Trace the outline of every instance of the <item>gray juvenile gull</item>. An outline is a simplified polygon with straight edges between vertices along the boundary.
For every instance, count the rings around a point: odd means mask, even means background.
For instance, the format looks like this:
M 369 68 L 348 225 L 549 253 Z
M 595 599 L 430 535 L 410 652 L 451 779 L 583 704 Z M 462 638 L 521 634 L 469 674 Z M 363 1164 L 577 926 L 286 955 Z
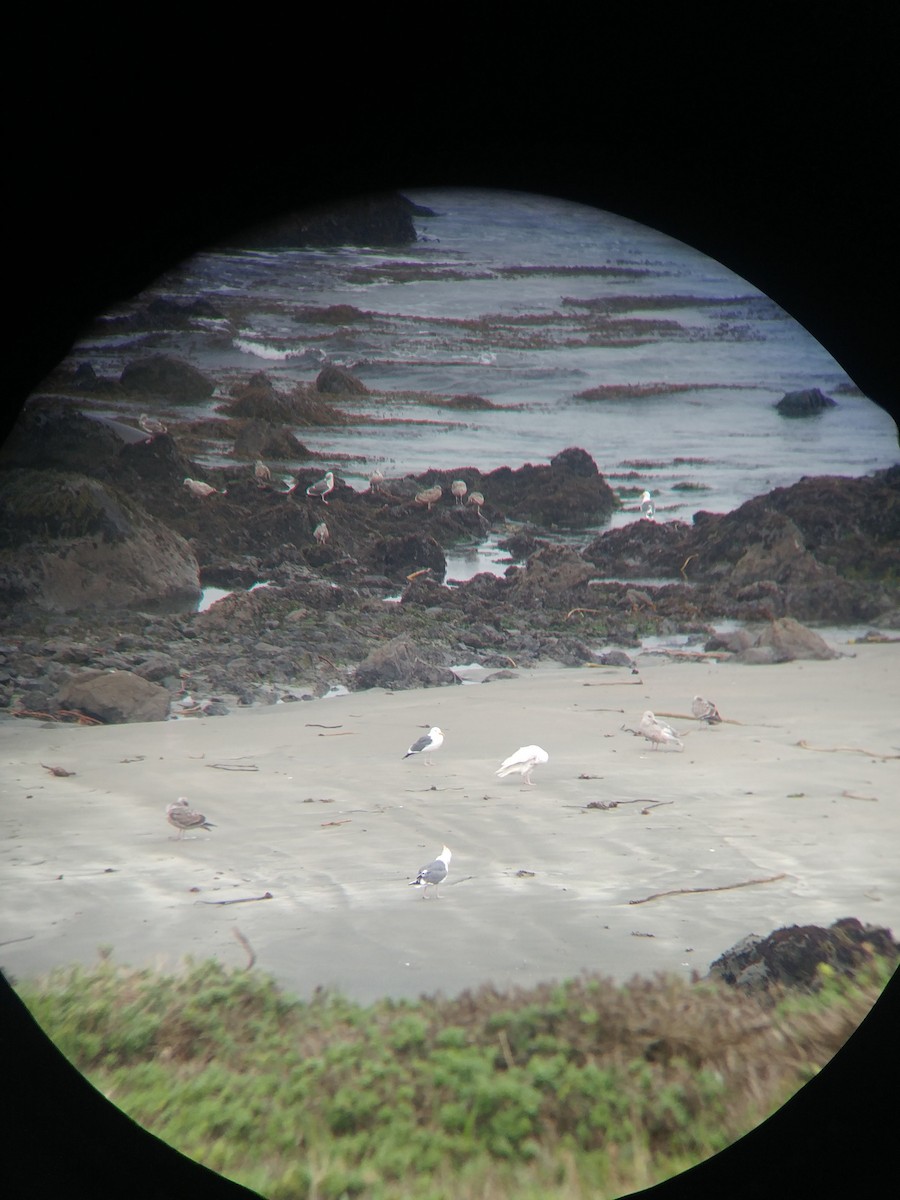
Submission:
M 710 725 L 718 723 L 721 723 L 722 719 L 714 702 L 705 699 L 698 695 L 694 695 L 692 703 L 692 712 L 695 718 Z
M 184 480 L 184 485 L 194 496 L 203 498 L 217 492 L 216 488 L 202 481 L 195 480 L 186 476 Z
M 462 505 L 468 489 L 465 480 L 454 480 L 451 484 L 451 493 L 456 499 L 457 505 Z
M 144 432 L 153 436 L 159 435 L 167 433 L 167 427 L 159 420 L 147 414 L 141 414 L 138 421 L 139 426 Z
M 641 735 L 652 743 L 655 750 L 661 744 L 674 744 L 683 749 L 683 744 L 670 726 L 656 718 L 652 711 L 648 710 L 643 713 L 639 729 Z
M 504 777 L 512 773 L 520 773 L 523 777 L 525 784 L 534 786 L 530 776 L 536 765 L 549 762 L 549 756 L 547 752 L 537 745 L 529 745 L 520 748 L 513 754 L 504 760 L 496 774 L 499 777 Z
M 452 854 L 449 848 L 445 844 L 439 856 L 421 868 L 415 880 L 410 882 L 410 886 L 423 886 L 423 899 L 427 898 L 427 889 L 429 885 L 435 887 L 447 877 Z
M 181 796 L 177 801 L 168 805 L 166 811 L 168 821 L 179 830 L 179 840 L 186 830 L 197 828 L 210 829 L 215 826 L 208 821 L 202 813 L 190 809 L 187 798 Z
M 307 495 L 313 497 L 320 497 L 325 505 L 329 502 L 324 498 L 333 490 L 334 484 L 334 477 L 333 472 L 328 471 L 324 478 L 310 485 L 306 490 Z
M 480 511 L 484 504 L 484 495 L 479 491 L 472 491 L 468 496 L 467 504 L 476 505 L 476 509 Z
M 426 754 L 425 762 L 430 764 L 430 760 L 426 757 L 428 752 L 438 750 L 443 744 L 444 738 L 442 730 L 438 727 L 432 727 L 429 732 L 416 740 L 409 748 L 404 757 L 421 754 Z
M 646 489 L 642 494 L 640 504 L 641 515 L 645 518 L 652 519 L 655 513 L 655 506 L 650 492 Z
M 443 489 L 439 484 L 432 487 L 418 492 L 415 497 L 415 502 L 425 504 L 430 512 L 432 505 L 440 500 L 443 493 Z

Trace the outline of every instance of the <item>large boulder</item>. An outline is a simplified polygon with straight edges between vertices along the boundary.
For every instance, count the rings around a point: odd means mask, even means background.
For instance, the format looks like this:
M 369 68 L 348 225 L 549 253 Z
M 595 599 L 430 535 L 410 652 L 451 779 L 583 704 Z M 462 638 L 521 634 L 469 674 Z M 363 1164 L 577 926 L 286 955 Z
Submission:
M 427 686 L 437 686 L 460 683 L 460 679 L 447 665 L 447 656 L 445 652 L 419 644 L 402 635 L 376 648 L 357 667 L 354 674 L 354 687 L 359 688 L 385 687 L 393 690 Z
M 781 415 L 788 417 L 805 417 L 815 415 L 827 409 L 837 406 L 835 401 L 816 388 L 786 393 L 779 402 L 774 406 Z
M 771 647 L 778 661 L 792 661 L 798 659 L 828 660 L 840 657 L 839 653 L 831 649 L 820 635 L 789 617 L 782 617 L 774 620 L 762 631 L 755 645 L 761 647 Z
M 345 368 L 332 364 L 327 364 L 318 374 L 315 382 L 316 390 L 321 393 L 336 394 L 364 395 L 369 393 L 369 389 L 358 378 Z
M 59 702 L 62 708 L 77 710 L 104 723 L 111 724 L 166 720 L 170 699 L 167 689 L 129 671 L 116 670 L 112 671 L 87 670 L 80 672 L 60 689 Z
M 186 541 L 147 513 L 138 503 L 115 489 L 87 476 L 46 471 L 13 470 L 0 474 L 0 592 L 11 606 L 19 604 L 49 612 L 99 611 L 172 602 L 195 603 L 200 594 L 198 561 Z
M 187 361 L 164 354 L 157 354 L 132 361 L 123 368 L 120 381 L 123 387 L 131 392 L 163 398 L 169 403 L 193 403 L 209 398 L 216 387 L 204 374 Z

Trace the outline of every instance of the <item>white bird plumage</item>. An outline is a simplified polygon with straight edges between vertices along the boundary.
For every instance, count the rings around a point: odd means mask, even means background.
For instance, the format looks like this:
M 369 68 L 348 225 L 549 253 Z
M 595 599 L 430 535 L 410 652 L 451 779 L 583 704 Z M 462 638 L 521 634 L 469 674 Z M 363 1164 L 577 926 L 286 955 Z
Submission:
M 529 745 L 519 748 L 516 752 L 505 759 L 495 774 L 499 777 L 504 777 L 513 773 L 520 773 L 523 777 L 525 784 L 534 786 L 533 782 L 530 777 L 532 772 L 537 765 L 549 762 L 549 756 L 547 752 L 537 745 Z
M 428 753 L 440 749 L 444 741 L 443 731 L 438 727 L 432 727 L 429 732 L 416 740 L 409 748 L 403 757 L 406 758 L 415 755 L 426 754 L 425 762 L 429 764 L 430 760 L 426 757 Z
M 640 504 L 641 514 L 643 518 L 653 519 L 655 512 L 655 505 L 650 492 L 646 489 L 642 494 Z
M 193 495 L 200 498 L 204 498 L 217 492 L 216 488 L 202 481 L 195 480 L 187 476 L 184 480 L 184 485 L 189 491 Z
M 261 486 L 271 481 L 271 469 L 261 460 L 256 460 L 254 470 L 254 475 L 257 483 Z
M 426 504 L 429 512 L 433 504 L 439 502 L 444 491 L 440 485 L 434 485 L 433 487 L 422 490 L 416 494 L 415 499 L 416 503 Z
M 312 484 L 305 489 L 308 496 L 321 498 L 324 504 L 328 503 L 325 497 L 334 489 L 334 477 L 333 472 L 328 471 L 322 479 Z
M 142 431 L 153 436 L 165 434 L 167 432 L 167 428 L 165 424 L 156 418 L 144 413 L 139 416 L 138 424 Z
M 451 493 L 456 499 L 457 505 L 462 505 L 468 489 L 465 480 L 454 480 L 451 484 Z
M 323 545 L 330 539 L 330 532 L 324 520 L 317 525 L 313 532 L 314 539 L 319 545 Z
M 452 856 L 451 850 L 445 844 L 440 854 L 433 860 L 420 869 L 415 880 L 410 882 L 410 886 L 423 886 L 423 899 L 427 898 L 427 889 L 429 885 L 435 887 L 447 877 Z
M 650 741 L 656 750 L 660 744 L 674 744 L 683 749 L 683 744 L 676 733 L 669 725 L 655 717 L 652 711 L 648 710 L 643 713 L 640 724 L 639 731 L 643 737 Z

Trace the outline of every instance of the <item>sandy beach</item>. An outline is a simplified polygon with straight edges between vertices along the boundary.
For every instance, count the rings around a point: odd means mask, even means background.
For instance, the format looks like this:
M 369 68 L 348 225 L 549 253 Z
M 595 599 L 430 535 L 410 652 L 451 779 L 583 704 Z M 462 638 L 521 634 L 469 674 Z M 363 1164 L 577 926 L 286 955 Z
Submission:
M 487 982 L 504 989 L 596 970 L 620 980 L 661 971 L 705 973 L 711 961 L 746 934 L 849 916 L 900 931 L 900 732 L 900 644 L 856 645 L 842 658 L 757 667 L 643 657 L 639 678 L 624 668 L 542 668 L 488 683 L 391 693 L 379 690 L 199 719 L 95 728 L 11 719 L 0 722 L 0 788 L 3 792 L 1 967 L 16 981 L 74 962 L 89 964 L 108 946 L 116 962 L 175 970 L 186 956 L 245 966 L 251 946 L 258 968 L 301 997 L 329 987 L 360 1001 L 441 992 L 449 996 Z M 551 755 L 527 788 L 517 774 L 500 780 L 494 773 L 506 755 L 533 742 Z M 684 750 L 658 749 L 631 733 L 648 707 L 683 733 Z M 180 839 L 165 818 L 166 804 L 183 795 L 216 826 Z M 434 896 L 407 885 L 445 843 L 454 851 L 450 875 Z M 433 724 L 447 738 L 432 763 L 402 755 Z M 716 701 L 724 724 L 707 729 L 689 716 L 695 692 Z M 74 774 L 51 776 L 52 765 Z

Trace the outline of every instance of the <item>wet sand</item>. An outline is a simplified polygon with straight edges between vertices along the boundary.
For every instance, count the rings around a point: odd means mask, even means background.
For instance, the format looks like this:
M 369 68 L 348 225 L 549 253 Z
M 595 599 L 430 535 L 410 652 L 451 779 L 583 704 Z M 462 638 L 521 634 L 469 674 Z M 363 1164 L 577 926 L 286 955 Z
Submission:
M 0 966 L 16 981 L 74 962 L 94 963 L 102 946 L 119 962 L 176 970 L 187 956 L 244 966 L 251 946 L 257 967 L 300 996 L 326 986 L 363 1002 L 440 991 L 448 995 L 488 982 L 505 989 L 597 970 L 620 980 L 661 971 L 705 973 L 713 959 L 748 933 L 851 916 L 900 931 L 900 731 L 900 644 L 852 646 L 852 658 L 756 667 L 643 658 L 639 679 L 624 669 L 538 669 L 492 683 L 393 693 L 378 690 L 209 718 L 107 727 L 83 727 L 10 719 L 0 723 L 2 822 Z M 516 747 L 535 742 L 550 753 L 531 786 L 493 773 Z M 648 707 L 684 733 L 684 751 L 657 749 L 630 733 Z M 216 826 L 178 841 L 164 807 L 182 794 Z M 406 885 L 445 843 L 454 851 L 450 875 L 434 896 Z M 443 728 L 446 740 L 429 765 L 419 757 L 403 760 L 406 748 L 432 724 Z M 707 729 L 688 716 L 695 692 L 715 700 L 726 723 Z M 634 905 L 657 892 L 727 888 L 674 894 Z M 51 776 L 42 763 L 75 772 L 66 778 Z

